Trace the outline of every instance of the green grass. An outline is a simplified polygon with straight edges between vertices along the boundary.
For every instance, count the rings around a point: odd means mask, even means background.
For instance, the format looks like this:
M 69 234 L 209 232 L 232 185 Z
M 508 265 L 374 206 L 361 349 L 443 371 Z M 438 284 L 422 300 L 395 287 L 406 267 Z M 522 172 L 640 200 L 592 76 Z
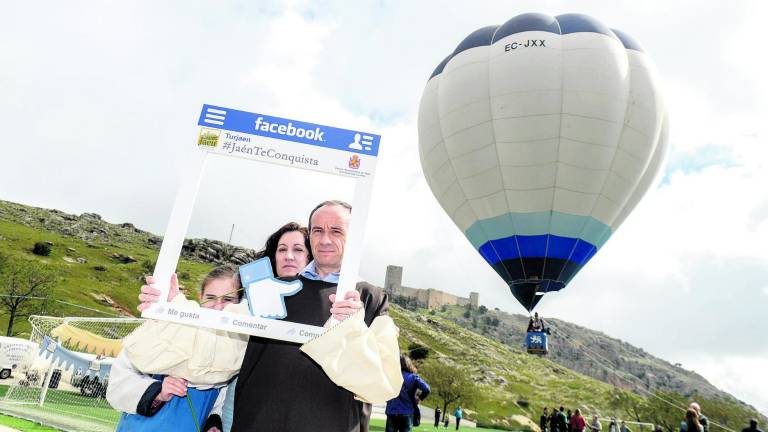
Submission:
M 138 238 L 115 239 L 109 243 L 87 242 L 74 237 L 65 236 L 57 233 L 39 230 L 9 221 L 0 219 L 0 252 L 10 257 L 37 260 L 46 264 L 59 273 L 60 278 L 54 288 L 53 298 L 111 314 L 116 314 L 115 310 L 94 298 L 92 294 L 105 294 L 133 314 L 138 314 L 135 308 L 138 304 L 138 291 L 143 282 L 142 275 L 147 272 L 142 266 L 142 262 L 156 260 L 159 251 L 148 246 Z M 178 267 L 179 274 L 186 273 L 190 277 L 181 280 L 182 285 L 188 287 L 192 296 L 197 296 L 197 288 L 204 275 L 214 266 L 201 263 L 181 260 Z M 52 304 L 47 311 L 39 310 L 40 315 L 44 312 L 57 316 L 89 316 L 104 317 L 108 315 L 60 304 Z M 54 243 L 50 255 L 45 257 L 36 256 L 31 252 L 34 242 L 47 241 Z M 14 322 L 14 332 L 19 337 L 28 337 L 30 328 L 25 318 Z M 137 259 L 136 263 L 122 264 L 110 257 L 115 253 L 128 255 Z M 3 312 L 0 316 L 0 330 L 4 336 L 7 325 L 7 314 Z M 89 262 L 84 264 L 66 262 L 65 257 L 69 259 L 84 258 Z M 104 272 L 95 270 L 96 265 L 107 268 Z M 77 252 L 68 252 L 68 248 L 73 249 Z
M 412 431 L 417 432 L 425 432 L 446 431 L 455 431 L 455 422 L 452 417 L 448 429 L 443 428 L 442 423 L 438 429 L 434 428 L 431 423 L 430 425 L 423 424 L 417 427 L 412 428 Z M 372 419 L 370 423 L 370 432 L 385 432 L 385 420 L 376 419 Z M 471 431 L 484 432 L 498 431 L 497 429 L 473 428 L 462 426 L 460 430 L 471 432 Z
M 0 425 L 9 427 L 18 430 L 22 432 L 58 432 L 59 430 L 40 425 L 36 423 L 21 419 L 15 417 L 7 416 L 0 414 Z

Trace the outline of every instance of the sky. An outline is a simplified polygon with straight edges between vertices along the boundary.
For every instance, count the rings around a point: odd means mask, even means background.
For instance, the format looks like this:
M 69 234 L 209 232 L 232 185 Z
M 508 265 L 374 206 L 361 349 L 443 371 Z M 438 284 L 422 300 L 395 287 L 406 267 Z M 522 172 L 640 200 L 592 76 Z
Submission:
M 438 289 L 464 296 L 476 290 L 483 305 L 524 314 L 504 283 L 480 257 L 441 209 L 425 182 L 418 157 L 417 113 L 421 92 L 434 67 L 471 31 L 528 12 L 587 14 L 638 39 L 658 67 L 671 124 L 671 150 L 660 180 L 610 240 L 564 291 L 546 296 L 537 311 L 607 333 L 705 376 L 709 381 L 768 414 L 768 341 L 768 125 L 768 80 L 764 79 L 768 59 L 760 46 L 768 3 L 757 1 L 686 1 L 638 1 L 308 2 L 148 2 L 13 2 L 5 4 L 0 35 L 0 124 L 4 138 L 0 155 L 0 199 L 75 213 L 96 212 L 112 223 L 129 222 L 155 233 L 163 234 L 179 181 L 194 154 L 200 106 L 206 103 L 381 134 L 382 142 L 363 251 L 360 277 L 382 285 L 387 264 L 404 266 L 404 285 Z M 303 222 L 315 203 L 330 197 L 351 200 L 354 183 L 340 178 L 220 157 L 207 165 L 188 235 L 227 240 L 233 225 L 232 243 L 259 249 L 268 233 L 289 219 Z

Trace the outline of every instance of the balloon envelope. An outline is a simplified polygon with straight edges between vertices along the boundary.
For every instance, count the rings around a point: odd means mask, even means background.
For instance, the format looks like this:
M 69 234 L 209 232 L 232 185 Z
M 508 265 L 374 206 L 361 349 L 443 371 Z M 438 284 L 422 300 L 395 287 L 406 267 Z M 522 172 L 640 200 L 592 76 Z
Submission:
M 608 240 L 652 184 L 662 164 L 667 144 L 667 120 L 654 66 L 639 44 L 627 35 L 585 15 L 570 14 L 554 17 L 542 14 L 522 14 L 501 25 L 481 28 L 467 36 L 437 67 L 425 86 L 420 106 L 418 126 L 420 157 L 425 177 L 437 200 L 479 253 L 507 283 L 515 296 L 525 308 L 531 311 L 544 293 L 562 289 Z

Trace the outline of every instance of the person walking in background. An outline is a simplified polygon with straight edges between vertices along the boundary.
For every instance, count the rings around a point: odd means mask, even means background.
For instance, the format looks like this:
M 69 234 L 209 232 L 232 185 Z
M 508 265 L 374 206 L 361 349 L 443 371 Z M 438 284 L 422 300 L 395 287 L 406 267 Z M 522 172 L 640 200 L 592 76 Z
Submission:
M 459 430 L 461 419 L 463 418 L 463 414 L 462 410 L 460 406 L 458 406 L 455 411 L 454 415 L 456 422 L 456 430 Z
M 680 432 L 704 432 L 704 429 L 699 420 L 699 416 L 697 411 L 693 408 L 689 408 L 686 412 L 685 419 L 680 426 Z
M 572 421 L 573 414 L 571 410 L 570 409 L 568 410 L 567 411 L 566 419 L 567 423 L 567 431 L 569 432 L 573 432 L 573 428 L 571 423 Z
M 426 399 L 430 392 L 430 387 L 416 374 L 417 370 L 408 356 L 401 355 L 400 359 L 403 382 L 399 395 L 395 398 L 387 402 L 385 413 L 387 417 L 385 428 L 386 432 L 410 432 L 414 422 L 414 414 L 421 400 Z M 420 397 L 416 395 L 417 389 L 421 391 Z
M 750 421 L 750 425 L 748 428 L 744 428 L 741 432 L 764 432 L 760 429 L 758 429 L 758 423 L 757 419 L 751 419 Z
M 689 403 L 689 409 L 693 409 L 697 414 L 699 422 L 703 429 L 703 432 L 709 432 L 709 421 L 706 416 L 702 414 L 701 410 L 701 406 L 696 402 Z
M 589 426 L 591 432 L 600 432 L 602 428 L 599 419 L 597 415 L 593 415 L 591 424 Z
M 620 432 L 632 432 L 632 430 L 626 425 L 625 421 L 621 420 Z
M 617 425 L 616 419 L 615 417 L 611 417 L 610 422 L 608 428 L 608 432 L 619 432 L 618 423 Z
M 565 410 L 563 406 L 562 405 L 559 409 L 558 422 L 558 428 L 560 432 L 568 432 L 568 419 L 566 416 Z
M 449 423 L 450 417 L 449 419 L 449 415 L 447 412 L 443 414 L 444 420 L 444 428 L 447 429 L 448 429 Z
M 548 423 L 549 419 L 548 412 L 548 408 L 544 406 L 542 415 L 540 417 L 540 426 L 541 432 L 548 432 Z
M 442 412 L 440 408 L 436 408 L 435 411 L 434 426 L 435 428 L 439 428 L 440 421 Z
M 569 423 L 571 428 L 573 432 L 583 432 L 586 427 L 586 422 L 584 418 L 581 413 L 580 409 L 576 409 L 576 410 Z
M 559 412 L 556 408 L 552 408 L 552 413 L 549 418 L 550 432 L 563 432 L 565 431 L 560 431 L 559 426 Z

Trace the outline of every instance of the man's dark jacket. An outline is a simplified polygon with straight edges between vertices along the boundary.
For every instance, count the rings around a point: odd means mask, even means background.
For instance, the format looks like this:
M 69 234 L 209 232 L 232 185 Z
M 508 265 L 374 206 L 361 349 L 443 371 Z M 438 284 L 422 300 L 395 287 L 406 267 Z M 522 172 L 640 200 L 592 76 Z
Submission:
M 334 384 L 316 363 L 299 350 L 299 344 L 251 336 L 243 361 L 235 393 L 233 432 L 267 431 L 286 432 L 367 432 L 371 407 L 356 400 L 352 393 Z M 286 321 L 318 326 L 322 326 L 329 320 L 331 304 L 328 296 L 336 292 L 336 284 L 312 280 L 301 277 L 302 289 L 297 294 L 285 298 L 287 313 Z M 386 314 L 388 310 L 388 299 L 381 289 L 363 282 L 358 284 L 365 310 L 365 322 L 369 326 L 375 317 Z

